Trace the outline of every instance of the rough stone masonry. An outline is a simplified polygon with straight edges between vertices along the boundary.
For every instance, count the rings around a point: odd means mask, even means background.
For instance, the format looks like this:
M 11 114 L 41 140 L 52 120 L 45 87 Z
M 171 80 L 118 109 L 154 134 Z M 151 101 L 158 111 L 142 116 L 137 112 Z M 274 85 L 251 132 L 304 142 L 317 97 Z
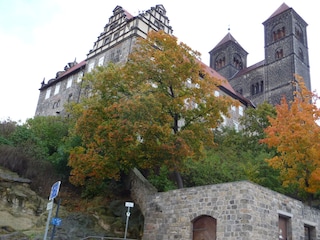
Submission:
M 140 207 L 145 218 L 143 240 L 150 240 L 193 239 L 193 222 L 201 216 L 209 216 L 216 220 L 216 239 L 240 240 L 257 239 L 272 240 L 279 239 L 280 234 L 286 234 L 287 239 L 306 239 L 305 231 L 308 229 L 308 239 L 320 239 L 320 211 L 305 205 L 300 201 L 294 199 L 247 181 L 243 181 L 196 187 L 179 189 L 166 192 L 157 192 L 136 169 L 131 180 L 131 188 L 132 198 Z M 286 233 L 279 232 L 279 220 L 281 217 L 287 221 Z

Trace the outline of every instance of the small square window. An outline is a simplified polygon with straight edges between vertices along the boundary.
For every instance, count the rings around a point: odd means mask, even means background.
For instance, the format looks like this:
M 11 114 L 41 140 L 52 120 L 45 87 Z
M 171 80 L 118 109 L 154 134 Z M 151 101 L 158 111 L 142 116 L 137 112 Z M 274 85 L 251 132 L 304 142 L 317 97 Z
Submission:
M 117 39 L 119 36 L 119 32 L 116 32 L 114 35 L 114 39 Z

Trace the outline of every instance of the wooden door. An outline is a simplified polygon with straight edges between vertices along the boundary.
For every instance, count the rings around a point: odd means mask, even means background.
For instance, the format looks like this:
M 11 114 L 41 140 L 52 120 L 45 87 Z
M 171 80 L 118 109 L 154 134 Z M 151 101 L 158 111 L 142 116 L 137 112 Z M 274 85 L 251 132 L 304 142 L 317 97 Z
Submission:
M 198 218 L 193 222 L 193 240 L 215 240 L 216 238 L 216 219 L 213 218 L 209 216 L 202 216 Z

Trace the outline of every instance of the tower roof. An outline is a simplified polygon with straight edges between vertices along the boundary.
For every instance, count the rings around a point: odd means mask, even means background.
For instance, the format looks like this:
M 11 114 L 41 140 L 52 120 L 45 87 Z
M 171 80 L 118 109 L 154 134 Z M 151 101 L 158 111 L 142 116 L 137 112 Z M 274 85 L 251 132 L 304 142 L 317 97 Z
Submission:
M 246 52 L 238 42 L 231 34 L 229 31 L 224 38 L 210 51 L 210 53 L 215 49 L 228 42 L 232 42 L 236 44 L 242 49 Z
M 229 41 L 231 41 L 238 44 L 238 43 L 234 37 L 232 36 L 230 32 L 228 32 L 226 36 L 217 44 L 215 48 L 219 46 L 224 44 L 225 43 Z
M 291 8 L 289 7 L 284 3 L 267 19 L 269 19 L 287 10 Z

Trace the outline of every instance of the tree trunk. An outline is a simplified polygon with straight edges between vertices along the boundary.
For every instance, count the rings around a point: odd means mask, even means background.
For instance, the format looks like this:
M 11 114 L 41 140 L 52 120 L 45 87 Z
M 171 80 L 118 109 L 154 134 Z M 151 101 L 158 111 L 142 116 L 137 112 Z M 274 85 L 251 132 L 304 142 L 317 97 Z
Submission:
M 183 183 L 182 178 L 180 172 L 176 171 L 174 171 L 174 175 L 176 180 L 177 185 L 179 189 L 183 188 Z

